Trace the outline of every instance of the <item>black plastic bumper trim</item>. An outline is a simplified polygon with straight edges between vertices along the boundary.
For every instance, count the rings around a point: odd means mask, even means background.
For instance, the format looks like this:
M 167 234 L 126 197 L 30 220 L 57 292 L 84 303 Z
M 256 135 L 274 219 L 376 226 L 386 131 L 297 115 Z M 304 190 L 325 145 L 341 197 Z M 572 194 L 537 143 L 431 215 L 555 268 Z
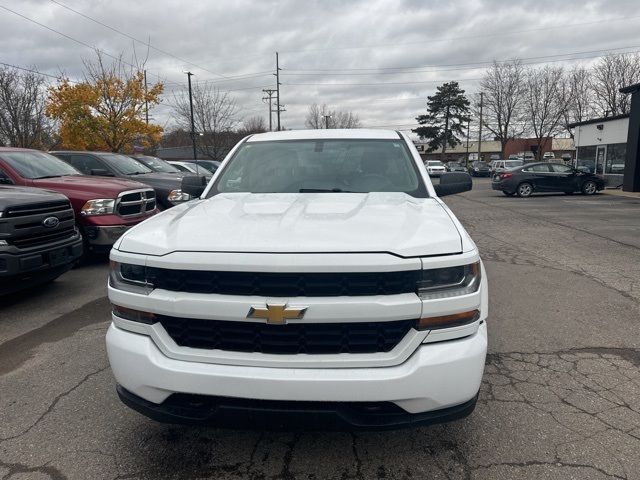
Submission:
M 208 425 L 225 428 L 259 430 L 325 430 L 342 431 L 365 430 L 386 430 L 436 424 L 462 419 L 472 413 L 476 405 L 478 395 L 466 402 L 452 407 L 414 414 L 409 413 L 389 402 L 338 402 L 274 401 L 235 399 L 226 397 L 184 396 L 197 398 L 198 407 L 191 406 L 184 402 L 176 401 L 184 394 L 174 394 L 160 404 L 152 403 L 117 385 L 117 393 L 123 403 L 134 410 L 158 422 L 177 424 Z

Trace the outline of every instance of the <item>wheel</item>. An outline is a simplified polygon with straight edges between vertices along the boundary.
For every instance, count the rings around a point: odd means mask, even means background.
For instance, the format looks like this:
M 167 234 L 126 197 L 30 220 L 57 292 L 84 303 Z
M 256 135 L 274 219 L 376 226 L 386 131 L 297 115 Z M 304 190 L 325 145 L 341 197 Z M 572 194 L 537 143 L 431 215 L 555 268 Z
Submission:
M 533 188 L 531 184 L 527 182 L 524 182 L 517 186 L 517 195 L 520 197 L 529 197 L 533 192 Z
M 584 195 L 592 195 L 596 193 L 597 191 L 597 186 L 595 182 L 590 180 L 589 180 L 585 182 L 584 182 L 582 186 L 581 190 Z
M 509 196 L 510 197 L 514 195 L 515 193 L 516 192 L 512 192 L 502 191 L 502 192 L 505 196 Z

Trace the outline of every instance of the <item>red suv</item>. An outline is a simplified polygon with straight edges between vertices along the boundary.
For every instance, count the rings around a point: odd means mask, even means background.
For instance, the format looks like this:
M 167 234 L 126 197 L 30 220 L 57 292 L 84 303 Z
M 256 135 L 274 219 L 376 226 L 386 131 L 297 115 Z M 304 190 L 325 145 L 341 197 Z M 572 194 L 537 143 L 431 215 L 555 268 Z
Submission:
M 76 216 L 76 222 L 83 236 L 86 250 L 98 252 L 107 252 L 113 244 L 126 230 L 157 213 L 155 194 L 153 189 L 146 185 L 132 180 L 87 176 L 81 175 L 79 171 L 54 156 L 35 150 L 6 147 L 0 147 L 0 184 L 6 184 L 37 187 L 64 194 L 70 200 Z

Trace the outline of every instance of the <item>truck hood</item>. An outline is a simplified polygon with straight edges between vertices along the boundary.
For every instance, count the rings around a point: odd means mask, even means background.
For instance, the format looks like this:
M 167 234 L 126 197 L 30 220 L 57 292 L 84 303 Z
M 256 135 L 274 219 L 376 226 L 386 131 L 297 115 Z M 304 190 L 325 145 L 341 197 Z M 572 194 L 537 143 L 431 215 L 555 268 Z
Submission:
M 183 175 L 176 173 L 170 173 L 155 172 L 151 173 L 139 174 L 138 175 L 127 177 L 156 188 L 160 188 L 169 191 L 175 189 L 180 189 Z
M 0 186 L 0 212 L 11 206 L 45 202 L 58 201 L 67 200 L 65 196 L 55 192 L 30 187 L 8 186 Z
M 153 255 L 162 255 L 176 251 L 255 252 L 264 253 L 389 252 L 403 257 L 452 254 L 462 252 L 461 236 L 445 208 L 434 198 L 415 198 L 402 193 L 294 193 L 272 194 L 227 193 L 217 195 L 209 199 L 190 202 L 171 209 L 146 221 L 124 235 L 118 248 L 123 251 Z
M 52 178 L 38 179 L 33 180 L 33 186 L 47 189 L 61 193 L 65 195 L 72 200 L 77 200 L 86 201 L 91 199 L 104 198 L 116 198 L 120 192 L 129 190 L 148 189 L 148 186 L 139 182 L 126 179 L 121 179 L 109 177 L 99 177 L 79 175 L 71 175 Z

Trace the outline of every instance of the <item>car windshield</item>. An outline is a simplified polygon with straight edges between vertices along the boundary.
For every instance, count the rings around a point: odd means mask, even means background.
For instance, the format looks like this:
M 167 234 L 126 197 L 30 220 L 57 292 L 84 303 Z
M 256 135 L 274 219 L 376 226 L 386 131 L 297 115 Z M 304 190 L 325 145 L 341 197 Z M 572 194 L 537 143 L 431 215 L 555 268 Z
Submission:
M 310 140 L 250 142 L 243 143 L 226 166 L 211 190 L 210 195 L 222 192 L 278 193 L 347 192 L 367 193 L 372 192 L 403 192 L 416 197 L 428 196 L 415 164 L 403 140 L 378 140 L 342 139 Z
M 11 151 L 9 152 L 2 152 L 1 156 L 9 166 L 17 172 L 22 177 L 28 179 L 39 179 L 81 174 L 78 170 L 58 158 L 44 152 L 30 151 Z
M 428 161 L 427 164 L 429 166 L 444 166 L 444 164 L 440 161 Z
M 105 159 L 113 168 L 123 175 L 132 175 L 148 173 L 153 171 L 140 162 L 132 158 L 123 155 L 115 154 L 100 154 L 101 158 Z
M 159 158 L 150 156 L 142 156 L 140 157 L 136 157 L 135 159 L 149 168 L 155 172 L 172 173 L 181 172 L 176 167 L 165 161 Z
M 185 165 L 189 167 L 192 172 L 197 173 L 201 173 L 211 175 L 214 173 L 207 168 L 199 163 L 191 162 L 186 162 Z

